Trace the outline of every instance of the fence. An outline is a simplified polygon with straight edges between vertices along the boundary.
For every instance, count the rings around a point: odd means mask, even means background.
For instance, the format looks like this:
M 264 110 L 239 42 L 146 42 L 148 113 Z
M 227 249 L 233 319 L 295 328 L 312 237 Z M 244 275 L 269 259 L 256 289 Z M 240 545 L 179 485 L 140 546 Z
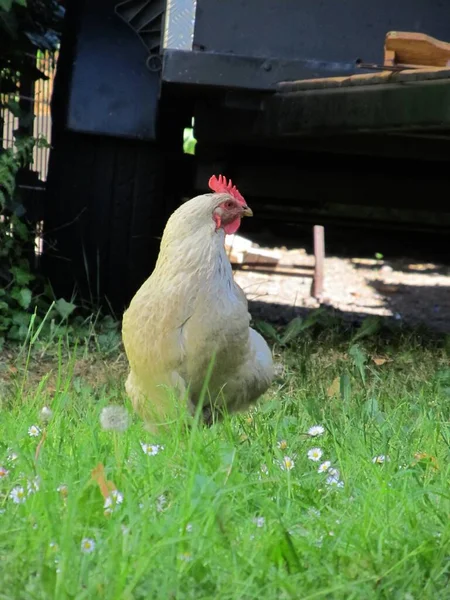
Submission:
M 30 62 L 48 78 L 34 81 L 21 76 L 19 82 L 19 95 L 11 95 L 6 99 L 3 95 L 2 100 L 15 100 L 19 104 L 21 111 L 20 117 L 16 117 L 9 109 L 3 107 L 0 111 L 0 149 L 14 148 L 14 131 L 19 129 L 23 132 L 36 138 L 44 138 L 51 145 L 51 116 L 50 105 L 57 60 L 57 54 L 43 53 L 38 51 L 35 55 L 29 55 Z M 42 229 L 43 224 L 41 215 L 47 175 L 50 148 L 42 145 L 35 145 L 33 152 L 33 163 L 19 175 L 17 185 L 24 204 L 27 208 L 27 214 L 30 222 L 34 223 L 36 235 L 34 256 L 36 267 L 43 248 Z
M 40 79 L 34 82 L 22 77 L 20 79 L 20 89 L 19 96 L 12 98 L 18 101 L 23 113 L 20 118 L 15 117 L 11 111 L 5 108 L 0 111 L 0 126 L 3 125 L 3 131 L 0 130 L 2 148 L 11 148 L 14 144 L 14 131 L 20 128 L 36 138 L 43 137 L 51 144 L 51 123 L 50 104 L 57 59 L 57 54 L 37 52 L 37 55 L 30 55 L 30 61 L 34 62 L 37 68 L 46 75 L 49 79 Z M 37 176 L 35 185 L 19 184 L 22 189 L 30 188 L 41 191 L 45 190 L 45 184 L 48 168 L 49 148 L 41 147 L 35 147 L 33 154 L 33 163 L 29 169 L 35 172 Z

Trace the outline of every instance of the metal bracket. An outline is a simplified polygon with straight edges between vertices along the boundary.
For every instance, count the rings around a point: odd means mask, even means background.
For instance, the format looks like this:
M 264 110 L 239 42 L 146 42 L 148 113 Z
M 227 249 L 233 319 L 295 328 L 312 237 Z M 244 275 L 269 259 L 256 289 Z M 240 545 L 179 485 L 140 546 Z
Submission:
M 166 0 L 126 0 L 116 5 L 115 10 L 116 14 L 136 33 L 143 44 L 151 55 L 159 55 L 161 52 L 161 45 L 163 26 L 163 22 L 166 6 Z

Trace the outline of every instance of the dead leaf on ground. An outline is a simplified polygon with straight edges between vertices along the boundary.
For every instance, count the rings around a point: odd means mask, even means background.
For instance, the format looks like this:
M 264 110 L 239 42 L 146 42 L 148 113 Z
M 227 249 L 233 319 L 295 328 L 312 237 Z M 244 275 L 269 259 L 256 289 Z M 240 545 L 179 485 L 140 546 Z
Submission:
M 400 288 L 398 285 L 382 283 L 377 286 L 377 291 L 378 291 L 384 294 L 394 294 L 398 292 Z
M 47 436 L 47 432 L 45 431 L 44 431 L 40 440 L 37 446 L 35 453 L 35 462 L 37 462 L 39 458 L 42 447 L 45 441 Z
M 415 463 L 414 461 L 413 465 L 419 465 L 423 467 L 430 466 L 435 470 L 439 470 L 439 467 L 437 459 L 435 457 L 424 452 L 416 452 L 414 455 Z
M 333 381 L 331 385 L 329 387 L 327 391 L 327 396 L 330 398 L 334 397 L 338 395 L 340 391 L 340 377 L 336 377 Z
M 91 472 L 93 480 L 97 483 L 101 493 L 105 500 L 108 498 L 113 490 L 116 490 L 116 485 L 111 481 L 107 481 L 106 477 L 103 464 L 99 463 Z
M 372 360 L 376 366 L 381 366 L 386 363 L 392 362 L 392 359 L 391 359 L 387 357 L 380 357 L 374 356 L 376 357 L 372 357 Z

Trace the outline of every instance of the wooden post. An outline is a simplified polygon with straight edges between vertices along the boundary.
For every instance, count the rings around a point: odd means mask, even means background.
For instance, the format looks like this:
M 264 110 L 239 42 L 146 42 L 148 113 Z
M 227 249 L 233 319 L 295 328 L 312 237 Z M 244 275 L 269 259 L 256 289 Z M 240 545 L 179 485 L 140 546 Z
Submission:
M 320 299 L 323 293 L 324 271 L 325 248 L 324 233 L 324 226 L 314 225 L 314 246 L 315 266 L 312 290 L 312 296 L 317 299 Z

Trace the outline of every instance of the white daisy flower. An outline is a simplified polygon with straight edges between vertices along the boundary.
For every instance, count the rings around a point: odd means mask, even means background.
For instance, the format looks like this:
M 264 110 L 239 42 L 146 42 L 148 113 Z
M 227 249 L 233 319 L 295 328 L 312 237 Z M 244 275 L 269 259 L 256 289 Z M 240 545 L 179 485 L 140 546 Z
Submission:
M 7 469 L 2 466 L 0 466 L 0 480 L 6 478 L 8 476 L 9 472 Z
M 12 452 L 9 448 L 8 450 L 9 454 L 7 457 L 7 461 L 10 463 L 15 462 L 18 458 L 18 454 L 14 452 Z
M 308 435 L 312 437 L 316 437 L 321 435 L 324 434 L 325 430 L 325 428 L 321 425 L 315 425 L 310 428 L 307 433 L 308 433 Z
M 50 407 L 46 406 L 45 406 L 41 409 L 40 414 L 40 419 L 44 424 L 49 423 L 53 416 L 53 412 Z
M 129 426 L 130 419 L 128 411 L 122 406 L 116 405 L 112 405 L 103 408 L 100 415 L 100 421 L 101 427 L 105 430 L 111 430 L 120 432 L 124 432 Z
M 382 464 L 390 461 L 390 457 L 386 455 L 381 455 L 373 457 L 372 462 L 375 464 Z
M 56 491 L 60 493 L 64 498 L 67 497 L 68 493 L 68 486 L 64 484 L 60 484 L 56 489 Z
M 344 482 L 338 479 L 340 478 L 333 476 L 328 476 L 326 480 L 326 484 L 331 487 L 335 487 L 342 488 L 344 487 Z
M 321 448 L 316 447 L 309 450 L 307 454 L 308 459 L 312 460 L 312 461 L 316 462 L 320 460 L 323 454 L 323 452 Z
M 110 494 L 105 500 L 104 504 L 104 508 L 107 509 L 109 515 L 111 513 L 116 506 L 122 504 L 123 502 L 123 494 L 117 490 L 112 490 Z
M 22 486 L 15 486 L 11 491 L 9 495 L 10 499 L 14 501 L 13 502 L 17 504 L 21 504 L 25 502 L 27 498 L 27 494 L 25 490 Z
M 184 561 L 185 562 L 191 562 L 192 560 L 192 555 L 189 553 L 186 552 L 179 555 L 180 560 Z
M 156 503 L 156 508 L 157 512 L 163 512 L 166 507 L 167 503 L 167 499 L 165 495 L 163 494 L 162 494 L 157 498 Z
M 338 469 L 334 468 L 329 468 L 328 472 L 331 477 L 335 477 L 335 478 L 339 479 L 340 475 L 340 473 Z
M 40 482 L 38 477 L 36 477 L 32 480 L 27 481 L 27 491 L 29 495 L 37 492 L 40 488 Z
M 164 446 L 158 444 L 154 445 L 143 443 L 141 441 L 141 447 L 144 453 L 149 456 L 153 456 L 157 455 L 160 451 L 164 450 Z
M 265 518 L 261 516 L 259 517 L 257 517 L 253 518 L 253 521 L 256 526 L 256 527 L 260 528 L 264 527 L 265 523 Z
M 281 450 L 286 450 L 288 446 L 287 441 L 283 439 L 277 442 L 277 447 Z
M 33 425 L 28 428 L 28 435 L 31 437 L 39 437 L 40 433 L 41 435 L 41 430 L 37 425 Z
M 282 463 L 280 465 L 280 469 L 288 471 L 294 468 L 295 464 L 293 460 L 288 456 L 284 456 L 283 459 Z
M 324 473 L 328 472 L 331 467 L 331 462 L 329 461 L 324 461 L 318 468 L 318 473 Z
M 267 465 L 265 464 L 261 464 L 260 469 L 261 473 L 266 476 L 269 475 L 269 471 Z
M 95 546 L 96 545 L 94 540 L 90 538 L 83 538 L 81 542 L 81 552 L 85 554 L 89 554 L 95 551 Z

